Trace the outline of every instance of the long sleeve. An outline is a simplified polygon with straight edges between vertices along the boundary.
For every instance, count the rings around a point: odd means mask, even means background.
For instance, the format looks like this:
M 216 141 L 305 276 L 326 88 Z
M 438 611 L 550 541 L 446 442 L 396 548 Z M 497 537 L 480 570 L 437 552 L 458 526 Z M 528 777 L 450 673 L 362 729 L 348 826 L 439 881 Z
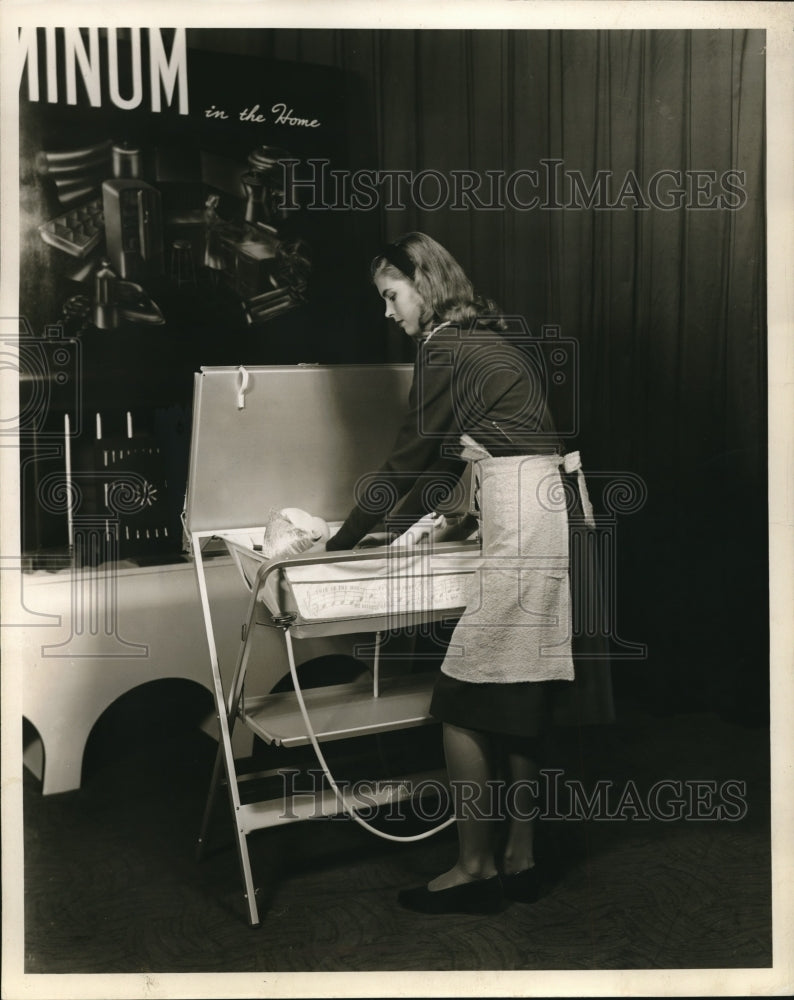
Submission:
M 454 491 L 466 466 L 460 455 L 459 437 L 465 431 L 495 456 L 557 451 L 561 446 L 546 402 L 545 389 L 537 367 L 519 348 L 488 329 L 476 328 L 466 331 L 446 327 L 425 342 L 419 348 L 409 400 L 409 407 L 389 458 L 378 471 L 361 479 L 356 488 L 355 506 L 337 534 L 325 545 L 328 550 L 351 548 L 378 523 L 399 534 L 425 512 L 441 507 L 448 494 Z
M 338 532 L 325 546 L 329 550 L 351 548 L 379 522 L 384 521 L 386 528 L 398 533 L 423 514 L 435 508 L 457 484 L 466 465 L 452 453 L 457 442 L 456 423 L 452 391 L 453 359 L 448 349 L 440 357 L 432 342 L 426 342 L 419 348 L 408 403 L 408 411 L 396 438 L 391 454 L 382 467 L 371 475 L 363 477 L 356 486 L 355 506 Z M 404 499 L 399 511 L 394 509 Z

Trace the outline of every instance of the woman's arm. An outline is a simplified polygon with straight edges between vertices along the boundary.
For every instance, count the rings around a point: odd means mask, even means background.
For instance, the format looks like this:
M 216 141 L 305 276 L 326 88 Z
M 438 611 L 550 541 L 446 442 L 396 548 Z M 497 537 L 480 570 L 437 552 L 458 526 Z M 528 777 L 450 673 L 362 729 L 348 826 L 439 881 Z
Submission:
M 445 452 L 444 446 L 457 442 L 456 423 L 451 388 L 453 364 L 439 363 L 431 342 L 420 346 L 409 396 L 409 407 L 389 458 L 377 472 L 363 477 L 356 486 L 356 503 L 338 533 L 325 544 L 328 550 L 352 548 L 382 520 L 386 530 L 393 538 L 423 514 L 434 508 L 458 481 L 465 466 L 459 458 Z M 405 498 L 399 510 L 394 509 Z

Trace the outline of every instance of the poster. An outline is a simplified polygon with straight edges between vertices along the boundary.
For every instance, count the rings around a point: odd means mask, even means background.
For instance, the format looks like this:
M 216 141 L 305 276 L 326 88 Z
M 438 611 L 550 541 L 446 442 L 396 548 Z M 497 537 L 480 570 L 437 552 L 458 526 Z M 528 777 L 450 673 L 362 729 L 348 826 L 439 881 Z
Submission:
M 306 4 L 295 10 L 265 4 L 109 7 L 18 3 L 2 9 L 3 81 L 3 482 L 4 996 L 426 995 L 783 992 L 790 983 L 791 900 L 779 887 L 791 879 L 790 805 L 716 763 L 724 739 L 758 748 L 771 664 L 771 788 L 791 761 L 789 643 L 790 552 L 791 316 L 785 293 L 791 217 L 791 150 L 786 123 L 792 100 L 790 14 L 776 4 L 512 5 L 413 6 L 386 16 L 366 5 Z M 187 478 L 194 371 L 205 365 L 381 364 L 410 361 L 410 351 L 368 285 L 368 262 L 379 246 L 414 228 L 434 233 L 509 313 L 522 315 L 550 358 L 562 337 L 578 360 L 554 393 L 560 422 L 598 477 L 620 475 L 634 493 L 617 526 L 613 643 L 617 689 L 630 702 L 659 709 L 647 724 L 697 743 L 687 717 L 715 719 L 716 748 L 677 770 L 659 759 L 637 780 L 642 802 L 621 841 L 614 812 L 603 836 L 613 851 L 628 850 L 642 823 L 648 781 L 683 781 L 692 814 L 661 817 L 673 834 L 695 819 L 703 854 L 703 946 L 712 961 L 690 968 L 652 937 L 662 927 L 677 941 L 694 912 L 665 899 L 666 876 L 649 868 L 650 911 L 638 906 L 636 922 L 653 929 L 617 949 L 593 931 L 593 947 L 533 967 L 521 935 L 504 937 L 507 966 L 483 965 L 442 932 L 445 958 L 428 970 L 405 965 L 394 942 L 367 935 L 347 913 L 336 938 L 324 930 L 322 905 L 298 958 L 255 941 L 242 969 L 223 965 L 222 942 L 251 932 L 225 902 L 170 958 L 154 945 L 158 966 L 142 969 L 141 930 L 96 961 L 43 954 L 43 920 L 74 922 L 49 934 L 57 942 L 102 933 L 102 908 L 80 915 L 81 891 L 60 909 L 24 887 L 23 841 L 31 858 L 46 831 L 28 820 L 80 795 L 73 774 L 41 791 L 30 778 L 52 782 L 57 763 L 27 727 L 23 764 L 19 720 L 33 722 L 31 648 L 70 673 L 90 654 L 70 640 L 99 629 L 111 671 L 129 664 L 150 639 L 143 626 L 118 632 L 95 622 L 115 601 L 94 589 L 83 608 L 42 604 L 35 584 L 72 576 L 76 550 L 83 566 L 134 565 L 157 579 L 191 565 L 180 521 Z M 736 876 L 760 928 L 753 952 L 738 903 L 719 922 L 706 904 L 723 906 L 706 860 L 711 837 L 737 838 L 771 806 L 776 842 Z M 580 871 L 609 893 L 608 865 L 596 853 Z M 80 690 L 57 689 L 60 725 L 67 728 Z M 150 925 L 178 911 L 179 884 L 164 878 L 172 893 Z M 630 909 L 604 912 L 619 935 L 635 923 Z M 403 918 L 386 918 L 403 933 L 438 935 Z M 22 815 L 22 777 L 37 806 Z M 285 927 L 297 916 L 285 894 L 280 912 Z

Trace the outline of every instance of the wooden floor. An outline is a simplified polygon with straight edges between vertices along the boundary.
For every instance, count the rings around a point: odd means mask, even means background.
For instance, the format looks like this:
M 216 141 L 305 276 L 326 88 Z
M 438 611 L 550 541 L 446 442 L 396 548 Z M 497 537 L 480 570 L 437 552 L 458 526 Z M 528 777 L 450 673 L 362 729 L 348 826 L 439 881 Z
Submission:
M 27 973 L 140 973 L 410 970 L 541 970 L 759 968 L 772 965 L 771 930 L 768 729 L 728 722 L 709 712 L 655 716 L 635 705 L 620 706 L 619 722 L 611 730 L 551 740 L 546 763 L 591 788 L 597 779 L 613 781 L 612 802 L 631 783 L 644 796 L 659 779 L 745 782 L 747 814 L 737 820 L 544 820 L 539 833 L 539 858 L 549 876 L 548 893 L 533 907 L 514 903 L 497 916 L 418 916 L 402 910 L 395 901 L 398 889 L 425 881 L 455 860 L 454 830 L 411 845 L 376 839 L 349 820 L 313 820 L 259 832 L 251 838 L 252 860 L 263 916 L 260 928 L 246 926 L 238 869 L 222 798 L 216 824 L 217 848 L 197 864 L 194 850 L 215 743 L 191 723 L 174 730 L 165 697 L 159 709 L 128 701 L 121 716 L 103 721 L 91 741 L 80 791 L 44 798 L 31 774 L 25 777 L 25 952 Z M 432 757 L 439 749 L 437 728 L 400 734 L 405 743 L 374 748 L 381 755 Z M 208 708 L 196 694 L 195 714 Z

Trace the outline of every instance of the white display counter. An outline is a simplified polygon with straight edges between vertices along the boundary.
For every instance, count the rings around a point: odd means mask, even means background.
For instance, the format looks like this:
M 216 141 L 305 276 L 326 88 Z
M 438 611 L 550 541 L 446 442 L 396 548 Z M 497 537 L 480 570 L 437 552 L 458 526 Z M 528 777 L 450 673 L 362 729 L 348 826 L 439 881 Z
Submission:
M 207 640 L 192 561 L 148 567 L 107 564 L 97 569 L 19 572 L 20 606 L 5 624 L 16 625 L 9 651 L 15 662 L 11 664 L 22 685 L 23 716 L 34 726 L 39 738 L 25 748 L 25 763 L 42 781 L 42 793 L 48 795 L 80 788 L 83 755 L 90 732 L 104 711 L 119 697 L 148 682 L 176 678 L 193 681 L 212 693 L 212 677 L 208 664 Z M 216 640 L 222 672 L 231 676 L 239 646 L 241 625 L 239 572 L 228 556 L 216 556 L 204 562 L 216 617 Z M 241 726 L 234 745 L 237 757 L 250 752 L 252 737 Z M 304 660 L 320 653 L 309 643 L 304 651 Z M 332 651 L 326 639 L 322 644 L 322 654 Z M 264 632 L 261 642 L 274 639 Z

